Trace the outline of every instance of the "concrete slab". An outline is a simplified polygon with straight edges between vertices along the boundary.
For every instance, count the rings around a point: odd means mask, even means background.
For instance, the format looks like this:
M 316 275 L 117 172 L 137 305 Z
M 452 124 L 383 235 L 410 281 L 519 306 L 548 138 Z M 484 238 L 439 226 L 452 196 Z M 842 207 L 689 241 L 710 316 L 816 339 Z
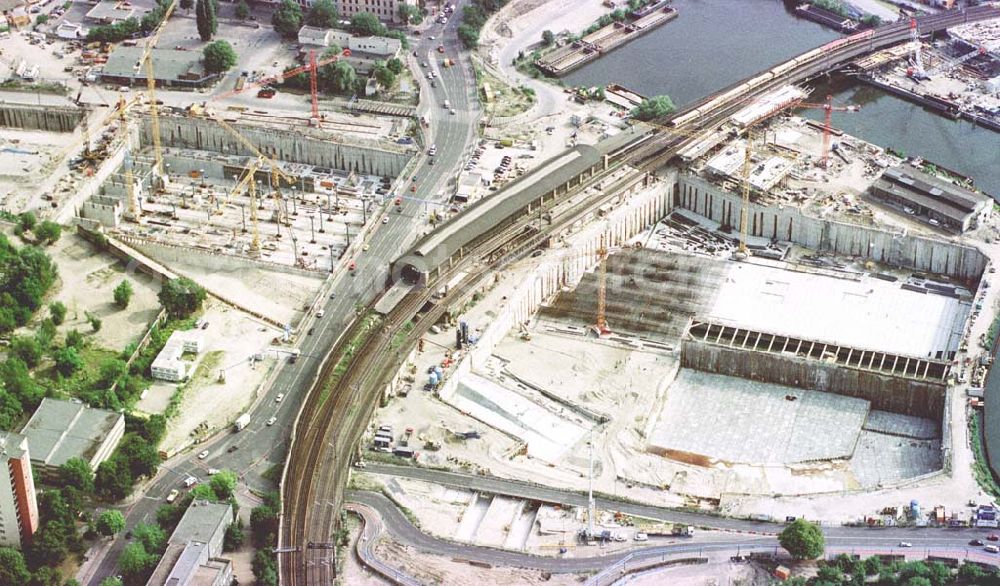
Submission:
M 810 391 L 682 369 L 670 388 L 663 410 L 652 434 L 649 449 L 698 464 L 707 465 L 717 461 L 759 464 L 786 464 L 851 457 L 869 408 L 868 401 L 815 391 Z
M 872 488 L 931 473 L 941 469 L 942 465 L 940 439 L 930 440 L 917 440 L 867 431 L 863 431 L 855 451 L 855 456 L 850 463 L 850 468 L 861 487 Z
M 864 430 L 908 438 L 928 440 L 940 438 L 939 424 L 929 419 L 886 412 L 872 409 L 864 426 Z
M 579 417 L 571 417 L 567 409 L 539 395 L 530 399 L 474 373 L 470 373 L 462 379 L 453 395 L 441 398 L 448 404 L 502 431 L 519 438 L 527 444 L 528 454 L 547 462 L 556 462 L 579 441 L 590 428 L 589 422 Z
M 865 349 L 883 350 L 911 356 L 934 357 L 941 352 L 957 351 L 969 305 L 951 297 L 902 290 L 899 282 L 888 282 L 866 276 L 854 280 L 746 263 L 728 263 L 728 272 L 723 286 L 709 311 L 710 317 L 769 332 L 786 334 Z

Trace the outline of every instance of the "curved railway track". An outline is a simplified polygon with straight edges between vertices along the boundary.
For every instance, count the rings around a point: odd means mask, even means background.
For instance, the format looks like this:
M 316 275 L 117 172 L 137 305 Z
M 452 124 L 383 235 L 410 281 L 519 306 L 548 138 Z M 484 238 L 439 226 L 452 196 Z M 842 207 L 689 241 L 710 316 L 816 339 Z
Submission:
M 586 213 L 588 201 L 575 204 L 550 226 L 531 231 L 532 218 L 523 218 L 477 245 L 464 262 L 450 268 L 438 281 L 445 282 L 462 269 L 470 274 L 448 294 L 420 315 L 432 292 L 427 289 L 410 291 L 385 318 L 356 319 L 325 359 L 313 388 L 308 394 L 292 433 L 292 446 L 282 482 L 283 512 L 279 534 L 281 583 L 287 586 L 326 586 L 333 583 L 335 553 L 331 545 L 334 524 L 339 515 L 352 455 L 366 428 L 382 388 L 392 376 L 409 346 L 438 320 L 450 303 L 471 292 L 487 269 L 511 261 L 543 240 L 549 231 L 556 230 Z M 713 129 L 748 99 L 782 85 L 802 82 L 853 57 L 906 39 L 909 33 L 906 23 L 886 26 L 860 42 L 847 42 L 794 70 L 776 76 L 712 109 L 694 122 L 684 125 L 685 134 L 665 133 L 638 141 L 631 147 L 622 149 L 611 169 L 579 187 L 581 191 L 627 164 L 638 170 L 618 181 L 619 186 L 635 180 L 672 158 L 691 138 L 692 131 Z M 972 13 L 950 13 L 926 17 L 919 22 L 921 31 L 940 30 L 962 22 L 1000 16 L 1000 10 L 983 7 Z M 414 328 L 393 348 L 393 341 L 414 318 Z M 346 367 L 338 366 L 349 349 L 353 351 Z M 726 92 L 722 91 L 698 103 L 706 104 Z M 480 258 L 486 261 L 473 271 L 470 267 Z M 350 348 L 362 335 L 364 339 L 354 348 Z

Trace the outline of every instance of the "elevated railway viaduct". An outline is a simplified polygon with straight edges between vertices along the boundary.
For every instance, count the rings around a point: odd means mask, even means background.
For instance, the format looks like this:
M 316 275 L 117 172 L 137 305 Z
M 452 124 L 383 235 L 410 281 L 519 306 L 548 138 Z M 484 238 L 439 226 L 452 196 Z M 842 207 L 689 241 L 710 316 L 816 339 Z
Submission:
M 579 146 L 543 163 L 537 170 L 523 177 L 440 226 L 392 264 L 393 281 L 420 285 L 403 297 L 374 327 L 357 319 L 341 344 L 331 350 L 298 418 L 282 486 L 283 510 L 278 546 L 288 553 L 279 560 L 282 585 L 331 585 L 333 557 L 324 554 L 341 507 L 351 459 L 389 374 L 395 370 L 405 351 L 440 316 L 446 305 L 467 296 L 486 269 L 495 268 L 537 246 L 550 234 L 556 233 L 670 161 L 684 148 L 716 128 L 745 103 L 783 84 L 800 83 L 836 68 L 861 55 L 908 39 L 910 24 L 896 23 L 832 42 L 710 96 L 659 123 L 666 132 L 644 126 L 592 146 Z M 918 18 L 917 27 L 921 33 L 936 32 L 959 24 L 1000 17 L 1000 9 L 984 6 Z M 427 305 L 435 286 L 474 266 L 479 266 L 433 307 Z M 545 214 L 559 204 L 571 206 L 554 221 L 545 222 Z M 597 183 L 619 171 L 615 181 L 604 190 L 592 189 Z M 346 370 L 333 367 L 343 356 L 354 355 Z M 367 327 L 377 329 L 358 348 L 357 341 Z M 390 343 L 399 333 L 406 339 L 403 347 Z M 405 325 L 412 324 L 410 334 L 401 334 Z

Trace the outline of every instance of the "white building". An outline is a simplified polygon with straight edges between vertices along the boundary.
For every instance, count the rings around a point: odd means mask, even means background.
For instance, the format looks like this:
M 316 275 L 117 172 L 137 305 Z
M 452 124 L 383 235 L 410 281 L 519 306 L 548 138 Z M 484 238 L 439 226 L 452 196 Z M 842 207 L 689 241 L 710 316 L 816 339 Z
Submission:
M 335 45 L 348 50 L 351 57 L 384 60 L 399 56 L 402 46 L 400 41 L 394 38 L 377 36 L 359 37 L 345 31 L 333 29 L 324 29 L 308 26 L 303 26 L 298 33 L 298 40 L 300 44 L 305 46 L 328 47 Z
M 0 546 L 8 546 L 17 548 L 30 541 L 39 524 L 37 505 L 27 438 L 20 434 L 0 432 Z
M 157 379 L 173 382 L 183 381 L 187 376 L 189 363 L 181 358 L 187 352 L 198 354 L 202 351 L 203 343 L 203 338 L 200 330 L 190 330 L 188 331 L 176 331 L 172 333 L 151 366 L 152 376 Z

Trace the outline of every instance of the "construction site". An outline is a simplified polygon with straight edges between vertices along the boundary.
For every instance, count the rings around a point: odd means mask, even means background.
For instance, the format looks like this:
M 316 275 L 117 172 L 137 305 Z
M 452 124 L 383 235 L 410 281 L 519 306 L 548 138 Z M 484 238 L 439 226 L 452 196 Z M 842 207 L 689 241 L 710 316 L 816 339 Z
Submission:
M 372 423 L 406 431 L 405 437 L 375 436 L 364 448 L 397 453 L 429 466 L 446 466 L 573 489 L 590 479 L 596 491 L 662 505 L 703 507 L 734 514 L 780 518 L 809 510 L 810 517 L 848 522 L 886 506 L 927 498 L 956 510 L 980 491 L 967 469 L 966 416 L 975 403 L 965 392 L 982 384 L 978 335 L 989 324 L 975 321 L 990 299 L 988 259 L 997 234 L 991 199 L 973 188 L 935 176 L 930 162 L 899 157 L 834 129 L 829 116 L 850 116 L 851 106 L 817 102 L 828 114 L 827 125 L 779 113 L 808 107 L 808 88 L 787 87 L 736 113 L 718 132 L 682 153 L 683 163 L 661 171 L 656 181 L 624 193 L 615 205 L 602 208 L 589 225 L 575 225 L 525 261 L 497 275 L 470 306 L 460 308 L 421 343 L 389 392 L 395 396 Z

